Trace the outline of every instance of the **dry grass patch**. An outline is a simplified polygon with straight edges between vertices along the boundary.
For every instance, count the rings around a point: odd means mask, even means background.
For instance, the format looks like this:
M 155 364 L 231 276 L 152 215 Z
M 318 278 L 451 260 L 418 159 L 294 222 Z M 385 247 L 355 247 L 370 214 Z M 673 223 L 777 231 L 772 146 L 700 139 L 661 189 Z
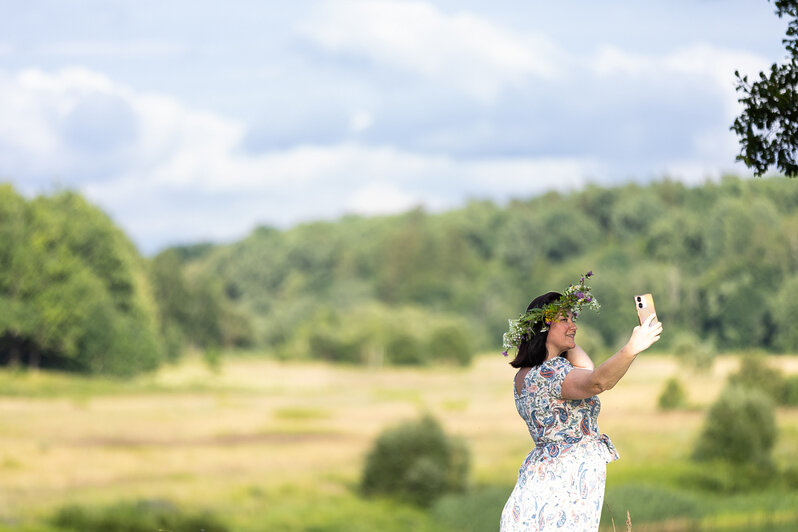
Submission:
M 477 482 L 512 486 L 519 466 L 533 443 L 515 409 L 512 392 L 513 370 L 500 355 L 477 357 L 470 368 L 369 368 L 313 363 L 290 363 L 249 358 L 225 360 L 217 373 L 193 359 L 119 388 L 97 381 L 91 394 L 77 392 L 62 376 L 31 379 L 16 385 L 14 395 L 0 398 L 0 518 L 14 518 L 36 509 L 48 509 L 69 502 L 112 502 L 120 498 L 161 497 L 189 503 L 221 504 L 241 493 L 242 486 L 254 486 L 271 494 L 285 485 L 315 485 L 320 478 L 338 486 L 355 483 L 372 440 L 386 427 L 428 411 L 442 422 L 447 432 L 464 438 L 471 449 L 473 478 Z M 609 468 L 609 477 L 626 469 L 685 458 L 704 417 L 701 409 L 711 403 L 721 388 L 726 374 L 736 369 L 737 359 L 721 356 L 710 374 L 696 374 L 680 368 L 673 357 L 642 355 L 615 389 L 603 395 L 600 428 L 611 436 L 623 458 Z M 656 399 L 666 378 L 678 374 L 695 409 L 663 413 L 656 410 Z M 781 462 L 798 453 L 798 408 L 777 413 L 782 432 L 775 454 Z M 47 395 L 35 388 L 51 384 L 55 378 L 64 391 L 61 395 Z M 798 371 L 798 356 L 778 359 L 785 370 Z M 0 380 L 16 378 L 5 373 Z

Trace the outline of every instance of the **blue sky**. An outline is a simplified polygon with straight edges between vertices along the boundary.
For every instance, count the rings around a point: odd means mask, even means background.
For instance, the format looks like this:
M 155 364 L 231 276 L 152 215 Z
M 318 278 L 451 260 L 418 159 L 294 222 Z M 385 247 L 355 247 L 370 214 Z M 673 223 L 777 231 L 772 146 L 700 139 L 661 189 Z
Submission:
M 374 214 L 398 212 L 420 204 L 433 211 L 457 207 L 470 199 L 526 197 L 554 189 L 568 192 L 591 182 L 604 185 L 669 177 L 696 184 L 728 172 L 749 173 L 734 160 L 738 146 L 729 126 L 739 110 L 734 89 L 734 69 L 753 74 L 785 56 L 781 41 L 786 26 L 766 0 L 569 1 L 565 2 L 445 0 L 432 1 L 344 0 L 279 2 L 257 1 L 0 1 L 0 178 L 28 196 L 66 188 L 78 190 L 110 214 L 146 254 L 171 244 L 239 239 L 259 224 L 287 227 L 306 220 L 333 219 L 346 213 Z

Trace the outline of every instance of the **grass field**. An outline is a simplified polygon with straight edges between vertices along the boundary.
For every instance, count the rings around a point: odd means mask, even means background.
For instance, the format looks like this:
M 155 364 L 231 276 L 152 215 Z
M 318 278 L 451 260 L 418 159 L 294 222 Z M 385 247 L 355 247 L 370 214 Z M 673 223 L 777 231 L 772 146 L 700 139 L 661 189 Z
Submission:
M 498 515 L 532 442 L 512 403 L 512 371 L 501 356 L 482 356 L 468 369 L 441 367 L 418 369 L 344 367 L 318 363 L 287 363 L 251 357 L 228 357 L 215 372 L 195 358 L 131 382 L 79 378 L 42 372 L 0 372 L 0 531 L 54 531 L 46 523 L 55 510 L 69 504 L 96 507 L 140 499 L 165 499 L 185 508 L 211 510 L 236 531 L 298 530 L 495 530 Z M 642 356 L 616 388 L 602 395 L 601 429 L 610 435 L 623 458 L 608 466 L 607 516 L 622 530 L 627 508 L 637 530 L 792 530 L 798 520 L 798 490 L 767 488 L 727 496 L 698 490 L 683 481 L 695 467 L 688 458 L 707 407 L 723 387 L 725 375 L 737 367 L 735 356 L 719 357 L 711 373 L 698 374 L 680 369 L 672 356 Z M 365 455 L 377 434 L 386 427 L 424 412 L 432 413 L 449 431 L 464 438 L 472 451 L 472 493 L 445 498 L 428 511 L 386 500 L 363 500 L 355 489 Z M 780 467 L 790 466 L 798 455 L 798 409 L 778 409 L 780 434 L 773 456 Z M 686 386 L 691 408 L 674 412 L 658 412 L 655 402 L 666 378 L 678 374 Z M 798 356 L 774 358 L 786 373 L 798 374 Z

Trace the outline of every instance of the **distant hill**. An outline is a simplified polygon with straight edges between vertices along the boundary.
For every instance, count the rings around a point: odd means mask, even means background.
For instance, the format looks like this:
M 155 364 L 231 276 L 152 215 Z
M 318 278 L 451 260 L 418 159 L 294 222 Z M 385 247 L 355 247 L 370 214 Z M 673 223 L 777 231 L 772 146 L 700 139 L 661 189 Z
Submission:
M 736 350 L 754 348 L 777 352 L 798 350 L 798 187 L 793 181 L 779 178 L 751 180 L 730 177 L 693 187 L 672 181 L 607 188 L 592 186 L 571 194 L 550 194 L 501 206 L 484 200 L 438 215 L 418 209 L 395 216 L 370 217 L 346 216 L 337 221 L 308 223 L 284 231 L 262 226 L 241 241 L 226 245 L 200 244 L 167 249 L 147 261 L 104 213 L 72 191 L 26 200 L 7 185 L 0 186 L 0 364 L 37 366 L 91 373 L 134 374 L 180 356 L 186 345 L 196 345 L 213 357 L 225 346 L 254 348 L 280 357 L 374 364 L 423 364 L 434 360 L 466 365 L 477 350 L 499 350 L 508 318 L 516 318 L 537 294 L 563 288 L 589 270 L 595 271 L 594 292 L 603 306 L 601 313 L 581 316 L 578 342 L 598 359 L 619 347 L 637 321 L 631 297 L 641 292 L 653 292 L 660 319 L 668 325 L 660 348 Z
M 667 180 L 645 186 L 629 185 L 611 188 L 592 186 L 570 194 L 553 193 L 500 206 L 483 200 L 443 214 L 428 214 L 420 208 L 400 215 L 366 218 L 349 215 L 337 221 L 305 224 L 283 231 L 263 226 L 237 243 L 198 250 L 175 249 L 184 268 L 218 281 L 228 301 L 253 324 L 253 343 L 285 357 L 418 363 L 437 358 L 467 362 L 465 351 L 499 349 L 507 318 L 516 317 L 533 297 L 545 291 L 561 289 L 588 270 L 595 271 L 594 292 L 604 306 L 599 316 L 584 315 L 580 340 L 599 352 L 614 349 L 637 322 L 630 298 L 640 292 L 653 292 L 661 320 L 669 325 L 663 348 L 684 336 L 713 342 L 721 349 L 757 348 L 792 351 L 798 349 L 798 336 L 790 331 L 798 315 L 794 294 L 798 294 L 798 185 L 784 178 L 746 180 L 730 177 L 693 187 Z

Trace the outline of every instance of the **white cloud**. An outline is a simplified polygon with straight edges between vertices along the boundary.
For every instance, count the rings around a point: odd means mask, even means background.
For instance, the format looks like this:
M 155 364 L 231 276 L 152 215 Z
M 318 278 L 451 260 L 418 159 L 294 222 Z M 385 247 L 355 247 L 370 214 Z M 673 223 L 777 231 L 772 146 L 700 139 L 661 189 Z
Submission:
M 664 57 L 662 63 L 668 70 L 693 75 L 703 75 L 712 77 L 719 86 L 728 87 L 733 79 L 732 75 L 735 70 L 739 70 L 744 73 L 762 70 L 771 62 L 765 58 L 746 51 L 725 49 L 702 43 L 698 43 L 689 47 L 678 49 Z
M 561 54 L 553 44 L 540 35 L 519 35 L 466 12 L 448 15 L 428 3 L 385 0 L 328 0 L 302 29 L 304 35 L 328 52 L 339 54 L 353 54 L 365 57 L 378 64 L 402 69 L 454 87 L 484 101 L 493 101 L 504 86 L 519 84 L 530 77 L 549 79 L 559 76 L 558 58 Z
M 726 116 L 730 120 L 741 112 L 737 94 L 734 89 L 735 83 L 734 72 L 739 70 L 742 74 L 759 72 L 766 69 L 772 63 L 765 58 L 749 52 L 744 51 L 724 49 L 705 44 L 698 44 L 687 48 L 678 50 L 665 57 L 663 61 L 664 68 L 668 71 L 680 74 L 694 80 L 699 79 L 708 79 L 714 83 L 724 101 Z
M 330 146 L 307 146 L 241 160 L 234 154 L 218 158 L 214 177 L 231 176 L 231 179 L 203 180 L 177 185 L 174 180 L 168 185 L 160 178 L 165 169 L 151 176 L 124 176 L 110 181 L 94 183 L 85 190 L 91 198 L 120 215 L 119 220 L 136 239 L 151 246 L 172 242 L 212 239 L 225 240 L 242 237 L 257 224 L 288 226 L 305 220 L 333 218 L 347 212 L 369 215 L 396 213 L 419 205 L 435 210 L 455 207 L 470 197 L 497 198 L 521 197 L 551 189 L 570 190 L 583 184 L 585 178 L 595 174 L 596 165 L 577 161 L 499 159 L 484 161 L 461 161 L 439 156 L 427 156 L 395 150 L 347 143 Z M 263 179 L 239 179 L 244 174 L 269 176 Z
M 21 72 L 18 77 L 19 83 L 21 87 L 32 92 L 48 92 L 54 94 L 67 94 L 72 97 L 94 93 L 101 93 L 106 94 L 115 90 L 119 90 L 107 76 L 84 68 L 72 67 L 63 69 L 54 75 L 48 74 L 38 69 L 28 69 Z
M 370 183 L 354 192 L 346 203 L 346 210 L 358 214 L 369 215 L 395 213 L 401 212 L 424 203 L 422 198 L 402 190 L 393 183 Z
M 604 45 L 599 48 L 594 57 L 589 58 L 590 65 L 595 73 L 600 77 L 620 76 L 619 75 L 636 77 L 649 75 L 656 70 L 656 65 L 651 61 L 649 57 L 642 54 L 628 52 L 615 46 L 608 45 Z
M 647 55 L 622 50 L 614 46 L 602 46 L 589 63 L 590 68 L 601 78 L 628 78 L 646 81 L 651 84 L 680 85 L 686 80 L 691 84 L 698 86 L 702 80 L 710 82 L 726 102 L 727 107 L 736 107 L 733 72 L 738 69 L 742 74 L 757 72 L 766 68 L 771 63 L 766 58 L 743 50 L 733 50 L 702 43 L 696 43 L 689 46 L 676 49 L 664 54 L 656 55 Z
M 493 197 L 516 197 L 527 196 L 550 190 L 568 191 L 577 189 L 586 184 L 591 177 L 607 177 L 607 169 L 600 162 L 587 159 L 541 157 L 543 158 L 494 158 L 477 161 L 464 167 L 462 171 L 473 187 Z
M 675 49 L 664 54 L 650 55 L 626 51 L 615 46 L 605 45 L 600 48 L 593 58 L 588 59 L 593 70 L 601 77 L 623 75 L 631 77 L 661 77 L 675 74 L 694 75 L 713 78 L 719 86 L 728 86 L 734 71 L 749 72 L 761 70 L 770 63 L 767 59 L 747 51 L 727 49 L 704 43 L 694 43 L 688 46 Z
M 527 196 L 549 190 L 570 191 L 590 181 L 599 183 L 660 170 L 691 182 L 702 179 L 734 159 L 735 146 L 726 125 L 685 128 L 695 153 L 678 154 L 669 161 L 653 158 L 641 142 L 641 165 L 619 176 L 618 161 L 589 156 L 579 141 L 558 151 L 562 156 L 528 155 L 522 135 L 560 138 L 563 129 L 577 126 L 597 135 L 611 131 L 612 110 L 602 113 L 605 94 L 584 100 L 596 122 L 561 124 L 525 113 L 523 128 L 506 128 L 518 115 L 458 114 L 448 110 L 437 116 L 434 106 L 424 111 L 447 128 L 439 131 L 409 116 L 402 134 L 418 138 L 447 134 L 447 148 L 437 152 L 422 144 L 401 147 L 396 138 L 380 129 L 386 119 L 382 109 L 391 103 L 375 97 L 343 111 L 341 133 L 316 143 L 287 143 L 268 152 L 251 153 L 241 148 L 248 129 L 242 121 L 191 106 L 171 96 L 139 91 L 86 68 L 68 68 L 52 72 L 32 68 L 15 74 L 0 72 L 0 177 L 16 176 L 46 185 L 54 178 L 79 189 L 109 212 L 147 252 L 168 243 L 240 237 L 260 222 L 285 226 L 304 220 L 335 217 L 348 210 L 364 214 L 392 213 L 422 203 L 430 210 L 454 207 L 469 197 L 501 199 Z M 462 84 L 467 90 L 487 100 L 522 77 L 526 87 L 534 86 L 557 108 L 578 103 L 580 93 L 554 94 L 561 83 L 538 83 L 532 77 L 546 74 L 535 65 L 535 49 L 529 42 L 464 14 L 450 16 L 421 3 L 346 2 L 341 11 L 358 20 L 358 25 L 335 28 L 336 19 L 317 27 L 316 39 L 331 39 L 324 47 L 387 61 L 453 87 Z M 609 92 L 630 79 L 645 90 L 629 92 L 638 110 L 648 105 L 646 88 L 655 88 L 687 99 L 695 86 L 718 94 L 729 114 L 736 104 L 729 70 L 761 67 L 766 62 L 755 55 L 698 45 L 656 56 L 647 56 L 604 47 L 580 76 L 577 63 L 567 61 L 568 77 L 589 82 L 608 79 Z M 644 137 L 660 125 L 625 115 L 623 124 L 641 128 L 635 137 Z M 370 32 L 368 21 L 393 15 L 389 20 L 401 29 Z M 480 148 L 483 140 L 496 148 L 476 154 L 454 155 L 467 141 Z M 93 151 L 85 146 L 98 137 L 117 139 Z M 501 156 L 503 139 L 516 140 L 519 147 Z M 420 40 L 398 38 L 405 22 Z M 469 36 L 481 31 L 487 32 L 473 42 L 484 43 L 484 49 L 472 50 Z M 510 46 L 509 59 L 500 60 L 503 45 Z M 473 130 L 484 133 L 473 143 Z
M 765 70 L 772 61 L 748 51 L 728 49 L 704 43 L 695 43 L 662 54 L 648 55 L 625 51 L 616 47 L 604 46 L 596 54 L 590 64 L 594 73 L 602 80 L 614 79 L 618 84 L 635 83 L 641 92 L 650 91 L 672 97 L 675 106 L 680 98 L 684 110 L 694 109 L 698 115 L 708 110 L 698 105 L 715 105 L 723 121 L 701 121 L 697 119 L 683 128 L 694 153 L 677 156 L 682 160 L 667 162 L 664 172 L 682 176 L 687 181 L 696 182 L 722 171 L 734 170 L 745 174 L 744 169 L 734 163 L 734 156 L 738 150 L 737 138 L 727 129 L 741 110 L 735 86 L 734 71 L 738 70 L 743 74 Z M 634 136 L 643 139 L 653 125 L 640 122 L 642 130 Z M 645 97 L 636 99 L 638 105 L 645 101 Z M 651 98 L 652 104 L 656 104 L 658 100 Z
M 209 112 L 195 109 L 164 95 L 139 92 L 86 69 L 67 69 L 53 73 L 29 69 L 14 76 L 0 75 L 0 150 L 15 154 L 15 163 L 34 180 L 45 174 L 59 176 L 113 214 L 132 237 L 148 249 L 168 242 L 239 237 L 258 223 L 292 224 L 304 219 L 329 218 L 348 210 L 365 214 L 391 213 L 424 203 L 429 209 L 451 207 L 470 196 L 507 197 L 578 185 L 592 167 L 575 160 L 543 160 L 508 158 L 461 160 L 439 154 L 420 154 L 388 146 L 374 146 L 344 141 L 328 145 L 298 145 L 267 153 L 249 154 L 239 148 L 246 129 L 241 123 Z M 105 98 L 126 109 L 136 127 L 121 140 L 121 147 L 98 154 L 84 153 L 74 147 L 65 124 L 84 104 Z M 99 134 L 115 136 L 114 124 L 102 113 L 99 122 L 88 122 Z M 370 114 L 355 114 L 352 122 L 367 128 Z M 106 162 L 101 174 L 93 170 L 98 156 Z M 10 167 L 0 169 L 3 174 L 15 170 Z
M 128 41 L 102 40 L 90 40 L 88 41 L 65 41 L 46 44 L 40 47 L 40 51 L 43 55 L 66 57 L 109 57 L 140 58 L 169 56 L 183 54 L 188 50 L 186 46 L 175 42 L 140 40 Z
M 366 111 L 361 110 L 356 112 L 350 119 L 350 128 L 353 132 L 358 133 L 362 132 L 368 129 L 372 126 L 374 122 L 373 115 Z
M 45 155 L 50 153 L 55 149 L 58 142 L 57 134 L 50 125 L 47 115 L 46 101 L 34 92 L 29 91 L 19 78 L 15 79 L 0 71 L 0 120 L 0 149 L 10 153 L 15 152 L 21 158 L 34 153 Z M 11 171 L 10 167 L 5 169 L 0 170 Z

